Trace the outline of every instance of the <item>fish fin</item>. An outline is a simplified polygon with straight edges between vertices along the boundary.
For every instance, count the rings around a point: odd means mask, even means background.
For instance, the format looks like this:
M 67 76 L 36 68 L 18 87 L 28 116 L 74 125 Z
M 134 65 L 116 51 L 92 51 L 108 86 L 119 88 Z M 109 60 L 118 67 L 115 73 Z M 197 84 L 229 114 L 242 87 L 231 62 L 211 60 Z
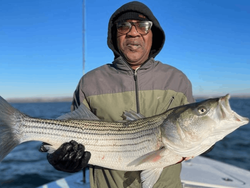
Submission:
M 78 119 L 99 120 L 99 118 L 92 113 L 84 104 L 81 104 L 77 109 L 71 112 L 65 114 L 57 118 L 59 120 L 74 119 Z
M 152 188 L 159 178 L 163 170 L 163 168 L 156 168 L 154 169 L 149 169 L 142 171 L 140 175 L 141 177 L 142 184 L 142 188 Z
M 125 120 L 130 121 L 141 119 L 146 117 L 139 113 L 134 112 L 136 111 L 131 110 L 129 111 L 125 111 L 123 112 L 123 116 L 122 116 Z
M 156 161 L 155 162 L 161 159 L 164 156 L 162 155 L 166 150 L 167 149 L 163 147 L 159 149 L 159 150 L 148 153 L 136 159 L 128 164 L 127 166 L 139 166 L 141 164 L 148 162 L 152 162 Z
M 17 129 L 16 122 L 21 115 L 24 116 L 23 114 L 14 108 L 6 101 L 0 96 L 0 163 L 19 143 L 20 145 L 20 141 L 17 135 L 17 134 L 19 131 L 15 129 Z

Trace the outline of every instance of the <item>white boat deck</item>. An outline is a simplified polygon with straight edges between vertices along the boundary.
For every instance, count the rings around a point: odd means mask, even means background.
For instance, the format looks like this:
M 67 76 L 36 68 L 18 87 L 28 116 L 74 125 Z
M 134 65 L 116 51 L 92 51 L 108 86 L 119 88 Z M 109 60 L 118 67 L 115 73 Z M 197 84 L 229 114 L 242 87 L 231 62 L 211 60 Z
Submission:
M 184 188 L 250 188 L 250 171 L 245 170 L 234 166 L 223 163 L 200 156 L 188 161 L 183 162 L 181 176 L 182 182 Z M 72 175 L 39 187 L 37 188 L 90 188 L 89 179 L 89 174 L 87 170 L 86 177 L 86 183 L 82 182 L 83 177 L 82 172 L 76 173 Z
M 184 162 L 182 166 L 183 168 L 181 174 L 181 178 L 185 188 L 192 187 L 201 187 L 222 188 L 226 187 L 229 188 L 233 187 L 238 188 L 250 188 L 250 171 L 245 170 L 231 165 L 203 157 L 199 156 L 189 161 Z

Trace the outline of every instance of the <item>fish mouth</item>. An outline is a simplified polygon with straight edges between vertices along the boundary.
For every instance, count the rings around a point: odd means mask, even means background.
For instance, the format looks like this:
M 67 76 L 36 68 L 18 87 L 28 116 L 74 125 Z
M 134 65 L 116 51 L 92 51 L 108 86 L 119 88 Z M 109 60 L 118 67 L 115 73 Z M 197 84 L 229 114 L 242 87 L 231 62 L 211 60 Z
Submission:
M 232 110 L 229 103 L 230 95 L 228 94 L 220 98 L 219 99 L 219 104 L 221 115 L 220 113 L 221 119 L 225 119 L 228 118 L 232 119 L 237 122 L 241 124 L 245 124 L 249 123 L 249 119 L 245 117 L 243 117 L 238 114 Z

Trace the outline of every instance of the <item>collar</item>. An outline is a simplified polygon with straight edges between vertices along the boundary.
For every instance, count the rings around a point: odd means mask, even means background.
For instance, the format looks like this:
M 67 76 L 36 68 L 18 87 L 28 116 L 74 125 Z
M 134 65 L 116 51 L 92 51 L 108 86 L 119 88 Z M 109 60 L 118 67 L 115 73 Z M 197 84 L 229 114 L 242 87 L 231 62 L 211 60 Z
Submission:
M 130 66 L 124 59 L 122 56 L 120 56 L 114 60 L 112 64 L 113 64 L 113 65 L 118 71 L 125 72 L 129 72 L 133 73 L 134 72 L 132 68 Z M 154 59 L 155 58 L 150 58 L 139 67 L 138 70 L 148 70 L 154 67 L 155 66 Z

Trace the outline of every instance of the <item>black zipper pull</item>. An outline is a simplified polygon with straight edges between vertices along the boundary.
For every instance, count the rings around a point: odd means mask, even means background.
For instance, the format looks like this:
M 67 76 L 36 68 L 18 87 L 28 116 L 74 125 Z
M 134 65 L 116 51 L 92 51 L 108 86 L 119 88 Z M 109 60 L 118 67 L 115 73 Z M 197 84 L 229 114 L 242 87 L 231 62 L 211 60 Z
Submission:
M 138 75 L 134 74 L 134 81 L 137 81 L 137 76 Z
M 138 68 L 134 70 L 134 81 L 137 81 L 137 72 Z

